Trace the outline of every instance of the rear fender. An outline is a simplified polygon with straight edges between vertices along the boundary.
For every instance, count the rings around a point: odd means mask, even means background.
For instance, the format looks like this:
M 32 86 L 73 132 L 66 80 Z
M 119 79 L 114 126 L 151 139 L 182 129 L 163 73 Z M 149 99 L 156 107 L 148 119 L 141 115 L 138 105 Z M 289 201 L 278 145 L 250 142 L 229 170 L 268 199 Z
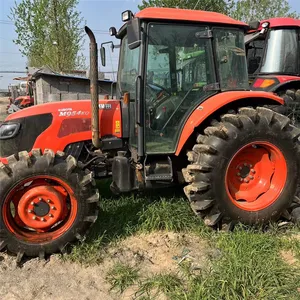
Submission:
M 179 155 L 184 147 L 184 146 L 194 131 L 194 129 L 200 126 L 209 118 L 217 112 L 226 106 L 232 104 L 238 107 L 242 104 L 244 106 L 252 106 L 270 104 L 277 104 L 282 105 L 284 104 L 284 100 L 274 94 L 268 92 L 258 91 L 234 91 L 230 92 L 224 92 L 213 96 L 202 103 L 194 110 L 188 118 L 182 130 L 177 146 L 176 150 L 175 155 Z

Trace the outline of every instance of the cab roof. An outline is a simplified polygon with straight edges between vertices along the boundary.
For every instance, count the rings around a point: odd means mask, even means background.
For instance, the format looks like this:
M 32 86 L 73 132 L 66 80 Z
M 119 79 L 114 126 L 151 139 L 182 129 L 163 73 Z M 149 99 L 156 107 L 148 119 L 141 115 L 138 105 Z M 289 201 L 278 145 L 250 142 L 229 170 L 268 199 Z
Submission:
M 261 25 L 265 22 L 269 22 L 270 25 L 269 26 L 270 28 L 281 27 L 300 27 L 300 20 L 295 19 L 291 18 L 269 18 L 271 19 L 264 20 L 260 22 L 260 27 L 261 29 Z
M 169 20 L 206 23 L 219 24 L 230 25 L 244 27 L 249 27 L 245 22 L 238 21 L 220 13 L 212 12 L 197 10 L 191 10 L 171 8 L 161 8 L 154 7 L 150 8 L 147 8 L 140 11 L 134 16 L 143 19 Z

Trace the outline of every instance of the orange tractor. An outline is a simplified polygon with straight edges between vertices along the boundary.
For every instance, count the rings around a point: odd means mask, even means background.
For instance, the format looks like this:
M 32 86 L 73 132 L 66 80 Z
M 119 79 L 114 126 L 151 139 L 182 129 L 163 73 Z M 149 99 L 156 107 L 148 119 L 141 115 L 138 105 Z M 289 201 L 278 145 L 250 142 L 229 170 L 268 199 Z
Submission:
M 261 22 L 255 21 L 250 23 L 250 28 L 245 36 L 245 40 L 248 65 L 249 78 L 252 90 L 261 90 L 273 92 L 277 94 L 285 100 L 285 105 L 277 109 L 277 111 L 286 114 L 299 128 L 300 122 L 300 20 L 289 18 L 272 18 Z
M 10 115 L 0 127 L 1 152 L 0 175 L 0 249 L 18 254 L 18 260 L 24 255 L 42 257 L 64 249 L 67 244 L 83 238 L 98 216 L 98 203 L 100 191 L 95 187 L 95 178 L 112 177 L 111 190 L 116 193 L 168 187 L 181 184 L 193 210 L 209 227 L 220 228 L 225 224 L 240 222 L 247 224 L 263 224 L 281 217 L 293 220 L 300 206 L 295 196 L 299 177 L 299 142 L 300 130 L 293 126 L 289 118 L 269 108 L 284 105 L 283 99 L 271 93 L 249 90 L 244 40 L 247 25 L 219 13 L 161 8 L 148 8 L 134 15 L 129 10 L 121 14 L 124 24 L 119 31 L 112 27 L 109 32 L 121 41 L 117 89 L 117 99 L 99 100 L 97 89 L 98 51 L 94 35 L 87 26 L 86 31 L 90 39 L 90 64 L 91 100 L 50 103 L 27 108 Z M 105 65 L 105 48 L 101 47 L 101 60 Z
M 6 109 L 7 113 L 10 114 L 15 112 L 21 109 L 29 107 L 34 105 L 33 90 L 32 84 L 33 84 L 29 76 L 28 78 L 27 76 L 26 80 L 17 85 L 11 85 L 9 88 L 11 95 L 11 97 L 9 97 L 9 104 Z M 20 78 L 14 78 L 14 80 L 20 80 Z

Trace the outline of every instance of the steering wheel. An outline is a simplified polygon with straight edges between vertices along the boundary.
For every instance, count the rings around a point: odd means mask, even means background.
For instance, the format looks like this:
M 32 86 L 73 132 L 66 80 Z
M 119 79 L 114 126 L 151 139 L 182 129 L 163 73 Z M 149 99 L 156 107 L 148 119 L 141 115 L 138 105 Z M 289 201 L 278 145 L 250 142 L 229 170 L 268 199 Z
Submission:
M 146 102 L 155 102 L 161 100 L 162 98 L 166 98 L 166 99 L 171 96 L 171 93 L 164 87 L 158 84 L 154 83 L 146 83 Z M 149 94 L 153 97 L 147 97 L 147 89 L 150 92 Z

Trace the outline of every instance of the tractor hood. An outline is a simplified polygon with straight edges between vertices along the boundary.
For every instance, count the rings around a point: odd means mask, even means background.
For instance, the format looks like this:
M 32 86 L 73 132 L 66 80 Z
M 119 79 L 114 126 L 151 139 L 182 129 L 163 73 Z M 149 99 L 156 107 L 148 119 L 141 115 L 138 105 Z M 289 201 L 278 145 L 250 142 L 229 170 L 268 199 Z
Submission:
M 91 141 L 92 137 L 91 126 L 91 100 L 78 100 L 76 101 L 69 101 L 55 102 L 33 106 L 19 111 L 10 115 L 6 118 L 5 122 L 0 125 L 0 159 L 25 150 L 29 152 L 34 148 L 45 149 L 51 149 L 55 152 L 60 151 L 65 151 L 66 147 L 72 144 L 87 141 Z M 99 100 L 99 134 L 101 139 L 110 138 L 122 138 L 121 102 L 117 100 Z
M 5 121 L 9 121 L 22 118 L 39 115 L 46 114 L 51 114 L 55 117 L 68 117 L 81 116 L 90 117 L 91 111 L 91 100 L 75 100 L 73 101 L 50 102 L 48 103 L 42 104 L 27 108 L 14 113 L 8 116 Z M 110 111 L 119 109 L 119 100 L 99 100 L 99 110 L 105 110 Z

